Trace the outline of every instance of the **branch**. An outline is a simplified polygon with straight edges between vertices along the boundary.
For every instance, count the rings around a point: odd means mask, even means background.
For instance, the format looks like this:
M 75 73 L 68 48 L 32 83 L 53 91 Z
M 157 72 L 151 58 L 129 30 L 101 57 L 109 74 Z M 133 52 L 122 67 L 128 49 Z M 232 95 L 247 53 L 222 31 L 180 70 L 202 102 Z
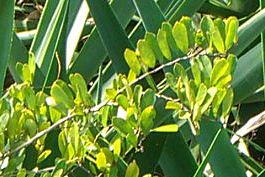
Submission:
M 24 148 L 25 148 L 30 145 L 43 136 L 47 134 L 53 130 L 54 129 L 58 127 L 65 122 L 72 119 L 73 118 L 79 114 L 73 114 L 65 117 L 64 117 L 46 129 L 38 133 L 27 141 L 19 146 L 13 150 L 11 150 L 6 153 L 1 157 L 0 158 L 2 160 L 7 157 L 10 156 Z M 200 55 L 204 55 L 208 54 L 203 50 L 201 49 L 196 51 L 190 55 L 179 58 L 176 59 L 170 62 L 163 64 L 156 68 L 146 73 L 145 73 L 129 84 L 129 86 L 131 86 L 142 80 L 148 76 L 157 72 L 165 68 L 173 65 L 178 62 L 182 60 L 187 60 Z M 103 107 L 107 105 L 111 100 L 107 100 L 97 105 L 87 109 L 84 112 L 85 114 L 93 112 L 97 112 L 99 110 Z M 117 95 L 126 89 L 125 88 L 125 87 L 119 90 Z M 163 95 L 164 99 L 166 98 Z M 214 56 L 216 56 L 215 53 Z

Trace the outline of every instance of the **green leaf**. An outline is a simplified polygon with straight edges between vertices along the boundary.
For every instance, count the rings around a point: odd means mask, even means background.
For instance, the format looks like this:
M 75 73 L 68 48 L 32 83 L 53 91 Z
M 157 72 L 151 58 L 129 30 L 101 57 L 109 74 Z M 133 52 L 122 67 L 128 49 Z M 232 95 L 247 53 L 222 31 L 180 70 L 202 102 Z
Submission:
M 169 125 L 164 125 L 156 128 L 151 130 L 153 131 L 151 132 L 177 132 L 179 128 L 177 124 L 167 124 Z
M 233 45 L 233 43 L 237 42 L 238 37 L 237 34 L 239 24 L 238 20 L 234 17 L 230 17 L 227 19 L 226 28 L 226 34 L 225 45 L 227 50 L 231 48 Z
M 225 90 L 221 89 L 223 90 L 218 90 L 218 91 L 212 103 L 212 110 L 214 117 L 217 117 L 218 115 L 219 107 L 220 107 L 223 100 L 226 94 L 226 90 Z
M 195 30 L 193 26 L 192 19 L 189 17 L 184 16 L 184 17 L 181 18 L 180 22 L 185 25 L 187 31 L 188 37 L 189 48 L 193 48 L 195 44 Z
M 150 68 L 151 68 L 155 67 L 156 61 L 155 55 L 152 49 L 146 41 L 147 40 L 139 40 L 137 44 L 137 48 L 139 51 L 141 57 L 141 61 L 147 66 Z
M 135 52 L 129 49 L 126 49 L 124 53 L 124 57 L 131 70 L 135 73 L 136 73 L 137 77 L 140 74 L 141 70 L 141 65 L 139 61 Z
M 68 160 L 72 160 L 72 157 L 73 159 L 75 155 L 75 151 L 73 146 L 72 143 L 69 143 L 67 146 L 65 154 L 65 158 Z
M 214 60 L 216 61 L 213 68 L 211 75 L 210 81 L 212 86 L 213 86 L 217 84 L 219 79 L 227 74 L 227 72 L 229 68 L 229 64 L 226 59 L 220 59 L 218 60 Z
M 202 79 L 201 76 L 202 78 L 200 68 L 198 63 L 193 60 L 191 64 L 191 69 L 193 76 L 195 84 L 198 86 L 201 84 Z
M 231 72 L 231 75 L 233 75 L 235 71 L 237 63 L 237 57 L 235 55 L 231 54 L 229 54 L 227 58 L 227 60 L 229 64 L 229 68 L 228 69 L 230 74 Z
M 178 102 L 174 101 L 168 101 L 166 104 L 165 109 L 171 109 L 177 111 L 181 110 L 182 108 L 182 104 Z
M 71 92 L 69 88 L 63 81 L 59 80 L 58 80 L 54 82 L 51 88 L 51 96 L 55 99 L 56 103 L 61 104 L 59 103 L 63 104 L 66 108 L 73 108 L 74 104 L 73 97 Z
M 121 152 L 121 142 L 122 144 L 121 138 L 117 138 L 113 143 L 113 151 L 114 155 L 115 155 L 119 156 Z
M 37 163 L 40 163 L 46 159 L 52 152 L 51 150 L 46 150 L 42 152 L 38 157 Z
M 67 144 L 66 140 L 65 133 L 64 131 L 61 131 L 58 137 L 58 143 L 59 149 L 62 155 L 64 156 L 65 152 L 66 152 Z
M 159 47 L 158 42 L 155 35 L 153 33 L 147 32 L 145 35 L 145 39 L 148 44 L 152 49 L 155 55 L 155 58 L 158 59 L 158 60 L 161 64 L 163 60 L 163 55 Z
M 79 150 L 80 152 L 81 147 L 79 145 L 80 141 L 79 128 L 77 123 L 73 123 L 73 124 L 69 131 L 68 136 L 70 139 L 71 144 L 72 144 L 76 155 L 78 155 Z
M 142 93 L 143 89 L 141 85 L 136 85 L 134 89 L 133 96 L 134 94 L 133 98 L 136 105 L 136 106 L 140 106 L 141 102 Z
M 37 128 L 37 126 L 36 122 L 33 120 L 29 118 L 29 120 L 28 118 L 25 122 L 25 127 L 28 132 L 30 136 L 31 137 L 32 137 L 36 134 L 38 126 Z
M 0 24 L 1 28 L 0 33 L 0 38 L 2 43 L 0 51 L 0 95 L 2 95 L 3 87 L 4 87 L 4 83 L 6 72 L 7 67 L 8 63 L 8 60 L 10 56 L 11 47 L 13 34 L 12 29 L 13 31 L 13 21 L 14 13 L 15 1 L 13 0 L 9 1 L 1 0 L 0 3 L 1 4 L 0 9 Z
M 187 83 L 188 81 L 188 77 L 184 67 L 179 63 L 177 63 L 174 65 L 173 72 L 176 77 L 181 77 L 181 78 L 185 84 L 186 81 Z
M 224 45 L 225 45 L 224 42 L 225 44 L 226 34 L 226 25 L 224 21 L 220 18 L 218 18 L 214 20 L 214 24 L 216 28 L 216 30 L 217 28 L 222 38 L 223 44 Z
M 99 152 L 96 157 L 96 164 L 98 169 L 103 170 L 107 167 L 107 160 L 105 154 L 103 152 Z
M 199 121 L 201 119 L 202 113 L 201 108 L 202 110 L 202 106 L 201 106 L 197 103 L 195 103 L 193 110 L 192 116 L 192 120 L 195 121 Z
M 106 95 L 108 99 L 113 100 L 114 100 L 117 95 L 117 91 L 115 89 L 109 88 L 107 89 L 106 90 Z
M 165 31 L 166 33 L 167 40 L 169 45 L 169 47 L 172 53 L 172 57 L 178 57 L 183 55 L 181 51 L 177 45 L 176 40 L 174 38 L 173 34 L 173 30 L 172 25 L 168 22 L 163 22 L 162 25 L 161 29 Z M 173 58 L 169 59 L 172 60 L 172 59 Z
M 19 171 L 16 176 L 17 177 L 26 177 L 27 173 L 26 169 L 25 168 L 21 168 L 20 170 L 19 168 Z
M 207 93 L 207 87 L 202 83 L 201 83 L 198 90 L 195 101 L 199 106 L 202 105 L 202 104 L 204 101 L 206 97 Z
M 125 177 L 138 177 L 139 175 L 139 170 L 138 166 L 135 161 L 134 161 L 130 163 L 127 168 L 125 175 Z
M 155 111 L 153 106 L 148 106 L 150 107 L 146 107 L 141 114 L 140 119 L 141 128 L 144 134 L 145 135 L 149 134 L 151 129 L 153 128 L 153 121 L 156 115 L 156 111 Z
M 71 74 L 69 77 L 70 82 L 73 89 L 76 95 L 75 101 L 76 102 L 77 102 L 76 100 L 79 100 L 87 106 L 91 106 L 94 105 L 93 101 L 91 97 L 88 93 L 87 89 L 87 85 L 84 79 L 80 74 L 76 73 L 77 74 Z
M 225 118 L 230 112 L 231 108 L 233 104 L 233 100 L 234 96 L 233 91 L 230 87 L 230 89 L 228 89 L 224 98 L 223 97 L 222 108 L 222 117 Z
M 212 41 L 218 52 L 223 53 L 225 53 L 226 49 L 225 51 L 225 46 L 222 34 L 223 31 L 219 31 L 222 30 L 224 30 L 220 27 L 215 25 L 214 28 L 214 30 L 212 36 Z
M 214 24 L 212 20 L 209 16 L 204 16 L 201 21 L 201 29 L 203 33 L 203 34 L 206 38 L 208 42 L 209 47 L 213 46 L 212 45 L 212 38 L 215 28 Z
M 128 122 L 128 121 L 125 120 L 121 118 L 117 118 L 115 116 L 112 120 L 112 122 L 114 126 L 118 131 L 124 135 L 131 134 L 133 133 L 133 130 L 131 126 Z
M 203 104 L 202 105 L 201 110 L 201 114 L 202 114 L 208 109 L 214 98 L 217 92 L 217 88 L 216 87 L 212 87 L 207 90 L 207 95 Z
M 128 98 L 124 95 L 123 94 L 119 94 L 116 98 L 116 100 L 119 106 L 120 105 L 125 111 L 129 106 L 129 102 Z
M 160 49 L 162 53 L 166 59 L 171 60 L 172 58 L 172 56 L 168 42 L 167 35 L 165 31 L 161 29 L 158 30 L 157 38 L 158 44 Z
M 173 30 L 172 28 L 172 33 L 174 37 L 176 43 L 179 49 L 185 54 L 189 53 L 188 52 L 189 44 L 188 33 L 185 25 L 179 22 L 176 22 L 174 25 Z
M 146 107 L 151 106 L 155 104 L 156 100 L 155 92 L 151 89 L 147 89 L 144 93 L 141 99 L 141 109 L 145 109 Z

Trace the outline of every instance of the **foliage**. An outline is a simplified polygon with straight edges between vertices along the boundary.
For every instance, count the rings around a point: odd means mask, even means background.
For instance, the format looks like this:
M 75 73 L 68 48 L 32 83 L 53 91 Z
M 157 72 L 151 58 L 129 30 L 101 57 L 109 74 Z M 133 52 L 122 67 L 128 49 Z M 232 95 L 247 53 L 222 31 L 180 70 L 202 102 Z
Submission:
M 241 154 L 237 148 L 230 143 L 231 120 L 240 110 L 235 107 L 234 103 L 242 102 L 262 85 L 258 79 L 249 84 L 239 74 L 247 65 L 245 61 L 258 52 L 255 48 L 244 51 L 256 37 L 245 36 L 252 32 L 262 32 L 264 28 L 262 22 L 264 9 L 248 20 L 263 27 L 259 28 L 250 27 L 247 20 L 242 26 L 236 16 L 241 17 L 236 10 L 232 16 L 224 18 L 195 14 L 197 10 L 213 5 L 217 7 L 229 7 L 234 2 L 220 1 L 165 1 L 115 0 L 109 3 L 104 0 L 91 1 L 48 0 L 45 4 L 29 53 L 14 31 L 13 37 L 9 34 L 12 28 L 8 27 L 3 33 L 8 41 L 1 57 L 9 61 L 9 69 L 16 82 L 4 91 L 0 101 L 0 167 L 2 176 L 123 176 L 127 177 L 163 175 L 168 176 L 235 176 L 246 176 L 246 172 L 261 176 L 263 172 L 261 165 L 249 156 Z M 82 33 L 90 34 L 82 48 L 78 49 L 79 39 Z M 11 15 L 14 11 L 14 5 L 10 4 L 9 15 L 0 15 L 0 18 L 12 20 Z M 253 70 L 245 73 L 247 80 L 253 79 Z M 86 24 L 86 17 L 95 19 L 95 24 Z M 239 40 L 249 38 L 249 44 L 243 43 Z M 149 18 L 153 12 L 156 17 L 152 22 Z M 260 61 L 256 60 L 255 69 L 260 67 Z M 1 63 L 0 67 L 5 71 L 7 66 Z M 136 10 L 140 17 L 134 16 Z M 261 146 L 260 151 L 265 152 Z M 93 85 L 88 85 L 88 80 Z M 194 15 L 190 17 L 182 15 Z M 125 32 L 131 32 L 130 36 Z M 241 144 L 245 145 L 242 139 Z

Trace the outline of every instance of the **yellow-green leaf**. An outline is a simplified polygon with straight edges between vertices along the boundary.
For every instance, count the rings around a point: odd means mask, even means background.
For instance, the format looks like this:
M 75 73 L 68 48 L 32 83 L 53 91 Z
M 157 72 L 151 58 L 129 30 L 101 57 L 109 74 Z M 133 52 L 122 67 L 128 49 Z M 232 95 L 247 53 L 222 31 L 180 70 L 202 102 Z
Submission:
M 147 66 L 150 68 L 151 68 L 155 67 L 156 61 L 155 55 L 152 49 L 149 45 L 145 40 L 139 40 L 137 44 L 137 47 L 139 51 L 141 57 L 141 61 Z
M 138 177 L 139 175 L 139 168 L 135 161 L 134 161 L 132 162 L 128 165 L 128 166 L 126 170 L 125 177 Z
M 188 33 L 185 25 L 179 22 L 176 22 L 173 28 L 172 33 L 176 43 L 179 49 L 185 54 L 187 54 L 188 53 L 189 45 Z
M 177 132 L 179 128 L 177 124 L 167 124 L 169 125 L 164 125 L 156 128 L 151 130 L 154 132 Z
M 131 70 L 137 75 L 139 75 L 141 71 L 141 65 L 135 52 L 129 49 L 126 49 L 124 53 L 124 57 Z

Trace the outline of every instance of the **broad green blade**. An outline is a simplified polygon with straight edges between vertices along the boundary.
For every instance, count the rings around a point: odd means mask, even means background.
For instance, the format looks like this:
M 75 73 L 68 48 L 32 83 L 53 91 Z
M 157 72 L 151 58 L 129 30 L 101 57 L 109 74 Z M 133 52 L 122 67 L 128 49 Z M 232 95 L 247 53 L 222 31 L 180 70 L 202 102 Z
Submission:
M 126 33 L 113 12 L 107 1 L 103 0 L 87 0 L 91 13 L 95 21 L 97 27 L 97 31 L 98 31 L 106 49 L 107 49 L 110 58 L 113 62 L 113 65 L 116 71 L 116 72 L 123 73 L 127 73 L 129 69 L 129 68 L 124 59 L 123 54 L 126 48 L 134 49 L 134 48 L 131 43 L 126 34 Z
M 50 75 L 51 68 L 58 62 L 54 60 L 54 56 L 61 33 L 62 28 L 64 24 L 65 18 L 67 11 L 68 4 L 68 0 L 47 0 L 46 4 L 38 26 L 37 33 L 34 39 L 30 50 L 35 56 L 37 65 L 40 69 L 42 73 L 45 77 L 44 83 L 38 83 L 45 87 L 47 79 L 51 77 L 56 78 L 57 77 L 56 72 Z M 44 78 L 35 77 L 35 81 L 43 80 Z
M 0 0 L 0 40 L 2 44 L 0 48 L 0 95 L 2 95 L 4 83 L 6 72 L 7 67 L 11 49 L 13 32 L 12 31 L 13 27 L 13 23 L 14 11 L 15 1 L 13 0 L 7 0 L 9 1 L 4 0 Z
M 257 44 L 254 48 L 250 50 L 238 60 L 237 66 L 234 74 L 232 82 L 232 86 L 234 90 L 234 104 L 238 104 L 239 103 L 251 95 L 259 88 L 263 85 L 262 70 L 262 63 L 261 48 L 261 44 Z
M 261 34 L 261 51 L 262 55 L 263 69 L 263 82 L 264 84 L 262 85 L 265 85 L 265 30 L 263 30 L 263 32 Z M 260 5 L 261 9 L 264 8 L 265 8 L 265 0 L 260 0 Z M 264 91 L 264 98 L 265 96 L 265 89 Z
M 234 177 L 236 173 L 236 177 L 246 177 L 245 170 L 243 165 L 240 159 L 239 155 L 233 146 L 230 142 L 230 139 L 227 133 L 221 126 L 218 122 L 215 122 L 207 120 L 202 120 L 200 130 L 200 134 L 197 138 L 199 144 L 203 152 L 206 153 L 214 139 L 215 136 L 220 129 L 222 129 L 220 135 L 219 135 L 216 143 L 212 150 L 211 154 L 209 158 L 209 162 L 214 173 L 216 177 Z
M 201 1 L 195 0 L 184 0 L 178 7 L 176 11 L 174 13 L 169 19 L 170 23 L 173 24 L 176 22 L 174 21 L 181 20 L 179 19 L 183 16 L 191 16 L 203 5 L 206 0 L 199 0 Z
M 17 33 L 13 33 L 13 38 L 12 45 L 11 49 L 10 58 L 8 62 L 8 64 L 9 70 L 16 83 L 22 82 L 21 81 L 19 74 L 16 69 L 16 66 L 17 62 L 26 63 L 27 63 L 28 56 L 28 52 L 27 49 L 21 41 L 16 34 Z
M 184 176 L 186 177 L 191 176 L 195 173 L 197 166 L 196 162 L 193 157 L 181 133 L 179 132 L 177 133 L 172 133 L 168 134 L 166 141 L 163 148 L 163 151 L 160 158 L 159 163 L 162 169 L 165 176 L 170 177 L 179 177 Z
M 211 154 L 212 150 L 216 143 L 221 132 L 221 129 L 219 129 L 210 145 L 208 150 L 207 151 L 207 152 L 203 160 L 197 169 L 196 172 L 193 177 L 201 177 L 203 174 L 203 172 L 208 162 L 208 160 Z
M 82 48 L 81 51 L 75 61 L 73 62 L 71 67 L 69 71 L 70 73 L 74 73 L 77 72 L 83 75 L 83 76 L 87 81 L 91 80 L 91 79 L 97 71 L 99 67 L 105 59 L 107 56 L 107 52 L 100 38 L 99 34 L 96 29 L 95 27 L 91 32 L 90 36 Z M 125 28 L 129 22 L 132 16 L 134 15 L 135 11 L 133 4 L 130 0 L 114 0 L 111 4 L 111 6 L 123 28 Z
M 143 22 L 143 24 L 146 30 L 147 31 L 155 33 L 157 33 L 157 32 L 161 25 L 164 20 L 165 22 L 165 19 L 161 11 L 155 1 L 147 1 L 137 0 L 133 0 L 134 3 L 138 13 L 140 16 Z
M 65 45 L 63 46 L 64 52 L 64 57 L 65 58 L 61 59 L 63 64 L 64 61 L 65 65 L 61 66 L 68 71 L 69 67 L 69 66 L 72 61 L 74 53 L 79 41 L 79 39 L 82 33 L 89 11 L 89 9 L 86 1 L 84 0 L 77 0 L 73 1 L 69 1 L 69 9 L 67 17 L 67 25 L 65 25 L 67 29 L 66 32 L 63 43 Z
M 134 155 L 134 159 L 136 160 L 137 164 L 141 164 L 139 165 L 140 171 L 140 176 L 142 176 L 147 173 L 151 173 L 154 172 L 155 168 L 158 164 L 158 161 L 162 152 L 163 148 L 167 135 L 166 133 L 158 133 L 154 132 L 150 134 L 149 134 L 143 143 L 144 150 L 143 154 L 142 152 L 139 152 Z
M 265 9 L 263 9 L 260 11 L 245 22 L 241 25 L 240 26 L 238 32 L 238 44 L 233 47 L 230 51 L 230 52 L 235 54 L 238 55 L 242 53 L 260 34 L 260 33 L 264 31 L 265 27 Z

